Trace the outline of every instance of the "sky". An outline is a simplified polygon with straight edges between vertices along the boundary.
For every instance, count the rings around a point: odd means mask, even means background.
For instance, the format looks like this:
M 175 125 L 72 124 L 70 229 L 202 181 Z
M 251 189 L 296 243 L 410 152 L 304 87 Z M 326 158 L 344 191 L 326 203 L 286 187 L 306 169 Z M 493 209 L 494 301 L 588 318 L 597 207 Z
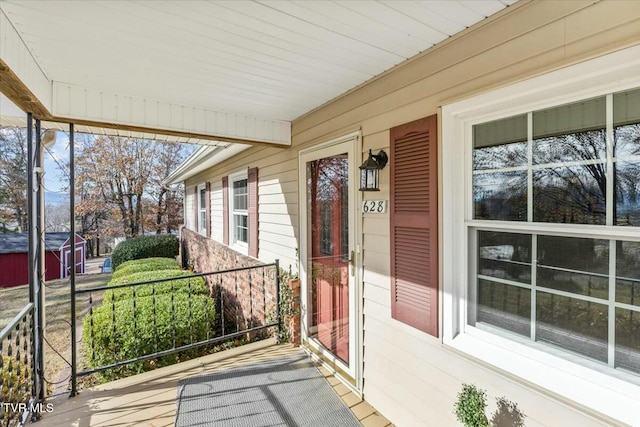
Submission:
M 67 192 L 64 188 L 69 186 L 68 176 L 60 170 L 58 164 L 65 166 L 69 161 L 69 149 L 68 144 L 69 138 L 67 133 L 58 131 L 55 144 L 47 149 L 44 154 L 44 177 L 45 195 L 46 203 L 66 203 Z

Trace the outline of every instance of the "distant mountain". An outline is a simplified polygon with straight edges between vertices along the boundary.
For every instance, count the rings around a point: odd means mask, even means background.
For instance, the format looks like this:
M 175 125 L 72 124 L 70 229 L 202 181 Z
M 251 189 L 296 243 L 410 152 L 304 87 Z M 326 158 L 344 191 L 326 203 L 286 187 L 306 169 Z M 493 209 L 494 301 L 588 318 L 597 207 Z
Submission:
M 69 194 L 67 193 L 51 192 L 45 192 L 45 205 L 50 204 L 68 204 L 69 202 Z

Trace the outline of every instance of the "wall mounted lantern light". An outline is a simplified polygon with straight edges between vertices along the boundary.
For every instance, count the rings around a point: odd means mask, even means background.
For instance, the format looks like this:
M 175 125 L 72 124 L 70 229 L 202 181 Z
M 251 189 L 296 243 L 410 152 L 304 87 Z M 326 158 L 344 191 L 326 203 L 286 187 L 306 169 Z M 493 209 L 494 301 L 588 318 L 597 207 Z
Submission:
M 371 150 L 369 150 L 368 158 L 360 167 L 360 177 L 361 175 L 360 191 L 379 191 L 379 171 L 384 168 L 388 161 L 388 156 L 382 149 L 377 155 L 373 155 Z

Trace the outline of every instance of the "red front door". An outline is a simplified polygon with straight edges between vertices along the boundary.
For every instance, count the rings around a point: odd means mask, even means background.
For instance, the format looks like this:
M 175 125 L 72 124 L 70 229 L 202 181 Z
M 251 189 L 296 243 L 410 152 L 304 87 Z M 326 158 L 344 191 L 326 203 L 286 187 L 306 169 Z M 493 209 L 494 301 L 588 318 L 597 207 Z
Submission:
M 309 260 L 312 314 L 310 334 L 336 356 L 348 365 L 349 361 L 349 263 L 350 255 L 349 244 L 348 155 L 345 154 L 318 159 L 307 163 L 307 182 L 309 207 L 311 255 Z

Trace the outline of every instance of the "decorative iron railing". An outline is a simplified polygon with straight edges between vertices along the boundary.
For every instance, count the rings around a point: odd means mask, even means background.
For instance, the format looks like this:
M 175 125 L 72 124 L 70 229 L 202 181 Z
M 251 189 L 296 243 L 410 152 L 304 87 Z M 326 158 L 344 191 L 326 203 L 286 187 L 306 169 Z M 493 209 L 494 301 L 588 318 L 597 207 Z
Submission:
M 90 368 L 78 371 L 77 366 L 72 366 L 72 390 L 76 389 L 75 380 L 79 377 L 95 373 L 102 373 L 118 368 L 138 370 L 143 362 L 158 365 L 173 363 L 183 356 L 188 357 L 200 355 L 194 350 L 247 336 L 252 338 L 270 328 L 278 327 L 280 323 L 279 298 L 280 292 L 279 265 L 277 260 L 271 264 L 239 268 L 126 284 L 96 287 L 76 290 L 76 295 L 89 294 L 89 308 L 84 320 L 84 332 L 85 352 Z
M 22 310 L 0 333 L 0 426 L 11 427 L 25 424 L 34 410 L 35 384 L 34 368 L 35 364 L 34 355 L 34 303 L 29 303 Z

